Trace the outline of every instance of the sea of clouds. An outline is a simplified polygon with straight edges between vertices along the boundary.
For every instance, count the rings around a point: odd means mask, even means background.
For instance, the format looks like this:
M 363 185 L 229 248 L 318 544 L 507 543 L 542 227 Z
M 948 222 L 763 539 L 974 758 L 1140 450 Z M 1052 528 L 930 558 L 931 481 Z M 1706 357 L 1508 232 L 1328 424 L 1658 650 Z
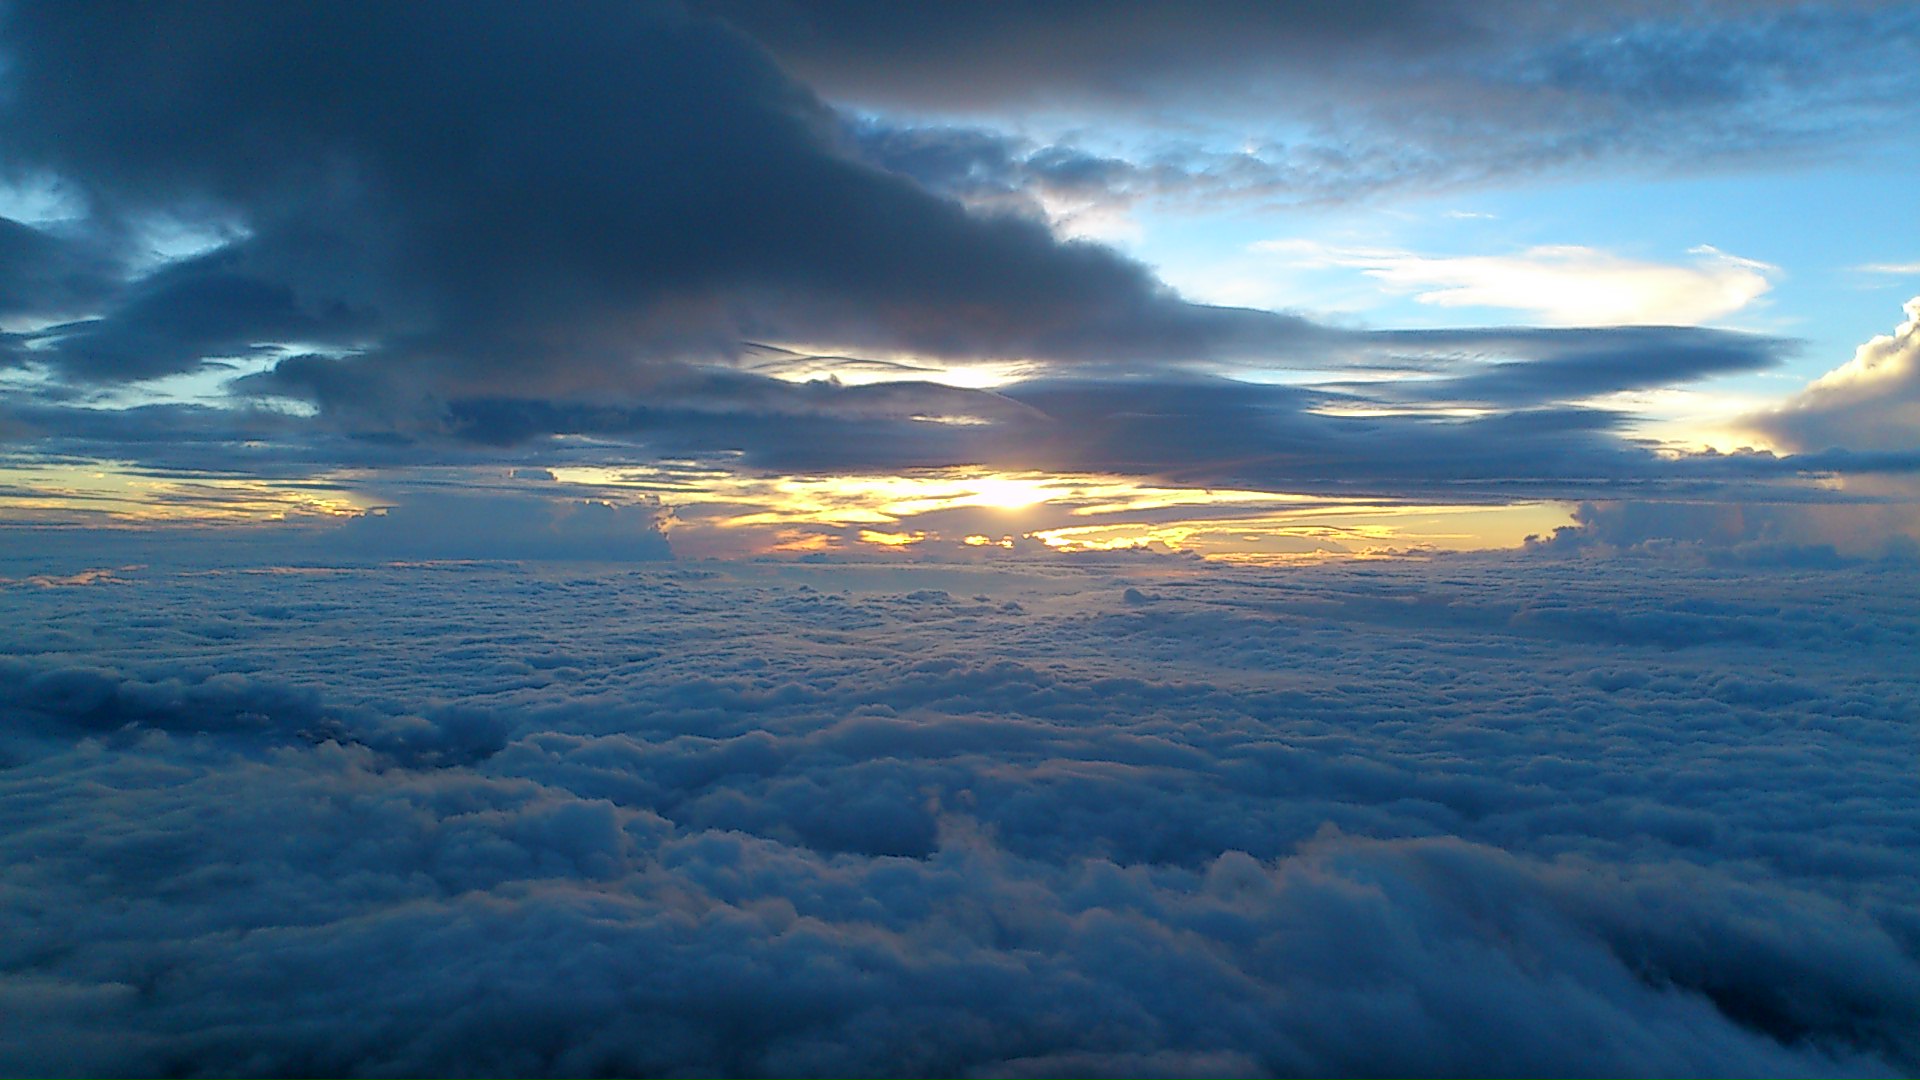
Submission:
M 15 556 L 0 573 L 0 1072 L 118 1074 L 1142 1075 L 1479 1074 L 1911 1075 L 1920 1069 L 1920 573 L 1910 561 L 1728 566 L 1656 554 L 1595 558 L 1538 550 L 1508 555 L 1238 568 L 1171 559 L 971 567 L 724 564 L 429 563 L 323 567 L 57 566 Z

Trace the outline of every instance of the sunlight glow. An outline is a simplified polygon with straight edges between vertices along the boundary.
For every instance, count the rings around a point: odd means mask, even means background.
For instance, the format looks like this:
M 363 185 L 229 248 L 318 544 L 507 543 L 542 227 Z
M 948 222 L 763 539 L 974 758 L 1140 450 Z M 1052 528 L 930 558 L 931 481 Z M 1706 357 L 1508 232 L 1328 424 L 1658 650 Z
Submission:
M 741 366 L 748 371 L 787 382 L 802 383 L 827 380 L 846 387 L 908 381 L 929 382 L 964 389 L 989 389 L 1016 381 L 1032 373 L 1032 364 L 1016 360 L 972 360 L 962 363 L 908 354 L 884 354 L 860 357 L 835 354 L 831 349 L 794 343 L 754 345 L 741 360 Z
M 1761 433 L 1752 430 L 1746 419 L 1765 407 L 1771 399 L 1759 395 L 1717 390 L 1707 391 L 1684 388 L 1663 388 L 1606 395 L 1588 400 L 1585 404 L 1626 413 L 1637 418 L 1629 427 L 1635 435 L 1656 441 L 1664 452 L 1675 454 L 1707 452 L 1731 453 L 1749 450 L 1776 451 L 1783 450 Z
M 1530 534 L 1547 534 L 1570 521 L 1568 506 L 1555 503 L 1454 506 L 1355 501 L 1297 493 L 1179 487 L 1114 476 L 954 469 L 885 476 L 754 477 L 687 463 L 663 470 L 556 467 L 551 472 L 578 497 L 637 491 L 658 496 L 672 513 L 667 523 L 676 553 L 693 557 L 894 551 L 928 558 L 1127 549 L 1187 552 L 1213 558 L 1360 556 L 1396 551 L 1516 547 Z
M 1008 510 L 1021 509 L 1044 501 L 1048 496 L 1049 486 L 1046 481 L 1025 478 L 987 477 L 976 482 L 974 492 L 958 501 L 957 505 L 979 505 Z
M 886 547 L 904 547 L 920 543 L 927 539 L 927 534 L 923 532 L 900 533 L 863 529 L 858 534 L 860 540 L 865 543 L 880 545 Z
M 99 462 L 81 466 L 28 464 L 0 466 L 0 485 L 33 493 L 11 495 L 0 508 L 6 521 L 48 523 L 84 523 L 123 526 L 172 525 L 239 525 L 273 523 L 344 521 L 364 512 L 370 504 L 365 497 L 331 478 L 291 480 L 197 476 L 160 476 L 144 473 L 122 463 Z
M 890 476 L 754 477 L 692 462 L 629 468 L 557 466 L 533 478 L 469 475 L 470 470 L 425 469 L 380 497 L 356 489 L 360 478 L 350 473 L 275 480 L 156 475 L 107 462 L 84 468 L 39 464 L 17 465 L 0 472 L 0 481 L 36 494 L 9 499 L 5 512 L 11 520 L 49 523 L 94 521 L 123 527 L 342 522 L 396 497 L 393 491 L 465 489 L 485 498 L 487 491 L 573 500 L 659 499 L 662 525 L 676 553 L 689 558 L 899 553 L 888 557 L 1043 557 L 1047 554 L 1132 549 L 1236 559 L 1360 556 L 1397 552 L 1517 546 L 1528 534 L 1545 534 L 1570 521 L 1565 505 L 1449 506 L 1350 501 L 1296 493 L 1169 487 L 1121 477 L 957 469 Z

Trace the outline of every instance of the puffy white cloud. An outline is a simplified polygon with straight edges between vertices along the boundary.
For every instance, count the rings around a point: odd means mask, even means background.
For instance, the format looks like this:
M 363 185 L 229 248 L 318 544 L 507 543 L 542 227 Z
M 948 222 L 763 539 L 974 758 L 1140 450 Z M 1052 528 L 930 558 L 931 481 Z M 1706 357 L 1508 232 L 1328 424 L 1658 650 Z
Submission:
M 1906 319 L 1889 335 L 1879 335 L 1858 347 L 1852 360 L 1820 377 L 1783 405 L 1750 421 L 1761 433 L 1793 450 L 1812 450 L 1839 447 L 1855 450 L 1909 450 L 1920 448 L 1920 296 L 1904 304 Z
M 1591 549 L 1633 550 L 1643 554 L 1680 555 L 1726 563 L 1786 563 L 1825 567 L 1857 559 L 1887 559 L 1912 563 L 1920 552 L 1920 511 L 1912 494 L 1901 492 L 1901 480 L 1884 481 L 1897 497 L 1882 501 L 1775 503 L 1750 502 L 1626 501 L 1581 503 L 1574 511 L 1574 525 L 1558 527 L 1550 537 L 1528 537 L 1528 544 L 1561 550 Z
M 1911 798 L 1920 580 L 1896 563 L 1722 571 L 1653 558 L 1631 564 L 1506 556 L 1256 571 L 1164 559 L 1072 567 L 449 564 L 353 568 L 125 566 L 91 577 L 79 538 L 34 569 L 8 563 L 0 754 L 0 1070 L 18 1073 L 263 1073 L 1217 1075 L 1444 1072 L 1903 1075 L 1920 1066 L 1920 815 Z

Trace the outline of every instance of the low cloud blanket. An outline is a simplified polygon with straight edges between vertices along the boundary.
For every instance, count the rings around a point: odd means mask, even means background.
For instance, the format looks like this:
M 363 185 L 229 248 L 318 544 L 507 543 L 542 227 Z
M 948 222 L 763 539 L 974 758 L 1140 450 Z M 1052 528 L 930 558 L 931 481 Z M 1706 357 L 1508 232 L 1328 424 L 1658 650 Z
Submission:
M 1258 569 L 1158 558 L 1006 567 L 452 563 L 274 567 L 92 566 L 75 551 L 0 564 L 0 862 L 0 1070 L 10 1074 L 1232 1075 L 1473 1074 L 1913 1075 L 1920 1055 L 1920 811 L 1915 802 L 1920 579 L 1903 563 L 1719 568 L 1650 551 L 1630 568 L 1544 553 Z

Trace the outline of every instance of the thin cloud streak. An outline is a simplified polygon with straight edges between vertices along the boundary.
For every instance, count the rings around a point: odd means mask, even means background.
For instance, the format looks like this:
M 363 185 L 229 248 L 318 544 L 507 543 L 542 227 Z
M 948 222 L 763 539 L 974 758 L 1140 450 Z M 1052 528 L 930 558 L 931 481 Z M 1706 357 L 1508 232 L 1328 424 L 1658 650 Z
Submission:
M 1309 241 L 1280 240 L 1256 242 L 1252 250 L 1284 257 L 1290 264 L 1358 269 L 1390 293 L 1410 294 L 1420 303 L 1443 307 L 1481 307 L 1519 311 L 1541 324 L 1566 327 L 1622 325 L 1699 325 L 1713 322 L 1746 308 L 1766 293 L 1779 268 L 1703 246 L 1689 251 L 1695 258 L 1686 266 L 1629 259 L 1589 247 L 1564 245 L 1534 247 L 1511 255 L 1441 256 L 1400 250 L 1333 247 Z

